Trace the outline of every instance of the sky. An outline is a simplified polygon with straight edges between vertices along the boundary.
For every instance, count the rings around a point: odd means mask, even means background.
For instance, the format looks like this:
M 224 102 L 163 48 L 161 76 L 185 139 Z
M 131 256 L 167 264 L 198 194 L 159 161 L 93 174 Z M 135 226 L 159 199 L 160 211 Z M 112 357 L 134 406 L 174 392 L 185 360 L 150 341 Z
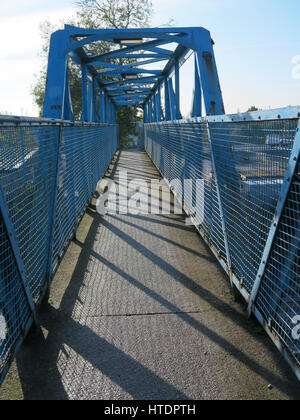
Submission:
M 153 0 L 154 12 L 152 27 L 165 25 L 170 19 L 174 19 L 174 26 L 202 26 L 209 30 L 215 42 L 215 52 L 226 113 L 245 111 L 252 105 L 264 109 L 281 107 L 291 105 L 300 105 L 300 43 L 299 30 L 300 0 Z M 72 0 L 0 0 L 0 114 L 9 113 L 15 115 L 37 116 L 38 112 L 31 95 L 31 88 L 41 68 L 41 59 L 39 55 L 42 43 L 38 25 L 49 18 L 54 24 L 74 16 L 76 9 Z M 181 70 L 182 101 L 182 114 L 187 117 L 192 101 L 191 96 L 193 88 L 192 66 L 187 63 Z

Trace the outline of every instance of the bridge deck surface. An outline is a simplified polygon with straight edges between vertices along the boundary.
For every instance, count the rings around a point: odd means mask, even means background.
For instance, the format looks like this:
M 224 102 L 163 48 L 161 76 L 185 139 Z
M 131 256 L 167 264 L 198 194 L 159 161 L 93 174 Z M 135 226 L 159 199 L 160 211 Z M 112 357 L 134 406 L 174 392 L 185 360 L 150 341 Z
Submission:
M 22 348 L 0 392 L 0 398 L 51 399 L 157 399 L 175 400 L 180 399 L 298 399 L 300 395 L 299 384 L 265 333 L 252 321 L 247 320 L 244 306 L 232 300 L 229 283 L 210 252 L 193 227 L 186 225 L 183 217 L 172 215 L 109 215 L 102 217 L 96 212 L 95 205 L 91 205 L 86 214 L 52 284 L 50 304 L 40 311 L 41 328 L 31 334 Z M 159 178 L 158 173 L 145 153 L 138 151 L 122 151 L 111 176 L 116 178 L 119 170 L 128 170 L 130 178 Z M 267 389 L 270 383 L 274 389 Z

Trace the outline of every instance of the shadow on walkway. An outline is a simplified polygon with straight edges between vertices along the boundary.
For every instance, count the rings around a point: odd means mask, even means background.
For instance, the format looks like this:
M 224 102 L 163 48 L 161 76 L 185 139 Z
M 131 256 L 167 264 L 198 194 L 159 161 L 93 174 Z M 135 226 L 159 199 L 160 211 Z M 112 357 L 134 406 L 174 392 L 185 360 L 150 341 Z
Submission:
M 85 389 L 81 394 L 87 396 L 87 386 L 90 390 L 89 399 L 105 399 L 106 390 L 101 390 L 101 384 L 95 384 L 94 371 L 68 371 L 66 366 L 60 360 L 68 360 L 75 370 L 78 356 L 87 362 L 85 366 L 90 366 L 101 373 L 134 399 L 163 400 L 184 400 L 189 398 L 185 390 L 170 383 L 155 372 L 155 370 L 145 365 L 96 332 L 90 325 L 90 318 L 84 310 L 76 312 L 75 308 L 89 304 L 82 301 L 82 289 L 84 280 L 94 276 L 89 267 L 91 260 L 104 267 L 128 284 L 163 307 L 163 313 L 177 317 L 186 327 L 196 331 L 223 351 L 229 358 L 237 360 L 258 377 L 274 385 L 287 399 L 300 399 L 300 386 L 287 367 L 285 362 L 273 347 L 264 334 L 260 336 L 252 330 L 252 323 L 247 321 L 240 311 L 194 280 L 151 249 L 128 234 L 131 229 L 139 230 L 142 235 L 150 235 L 155 240 L 212 264 L 216 264 L 214 258 L 200 238 L 201 247 L 197 250 L 149 229 L 149 226 L 140 226 L 143 221 L 155 224 L 159 228 L 160 223 L 166 228 L 193 232 L 193 228 L 184 226 L 183 218 L 172 216 L 173 222 L 164 216 L 157 217 L 145 216 L 117 216 L 101 217 L 95 212 L 95 208 L 92 204 L 86 213 L 91 222 L 87 235 L 83 243 L 79 238 L 72 243 L 82 249 L 68 287 L 61 291 L 62 297 L 58 309 L 46 304 L 41 308 L 40 315 L 41 328 L 34 330 L 27 339 L 17 356 L 17 364 L 25 400 L 50 400 L 79 398 L 80 394 L 73 395 L 66 385 L 72 383 L 72 378 L 80 385 L 83 381 Z M 276 373 L 265 367 L 256 360 L 246 354 L 212 327 L 200 321 L 196 312 L 185 312 L 174 303 L 156 291 L 136 276 L 134 270 L 130 273 L 95 250 L 99 235 L 99 225 L 105 230 L 106 234 L 113 235 L 121 245 L 124 241 L 137 257 L 141 256 L 157 267 L 185 289 L 191 292 L 207 303 L 208 307 L 230 321 L 255 339 L 262 350 L 272 355 Z M 95 322 L 104 315 L 95 315 Z M 137 314 L 130 313 L 122 315 L 129 317 Z M 209 376 L 221 375 L 211 371 Z M 226 366 L 216 368 L 223 369 L 226 376 Z M 129 158 L 121 162 L 128 164 Z M 110 176 L 115 177 L 115 170 Z

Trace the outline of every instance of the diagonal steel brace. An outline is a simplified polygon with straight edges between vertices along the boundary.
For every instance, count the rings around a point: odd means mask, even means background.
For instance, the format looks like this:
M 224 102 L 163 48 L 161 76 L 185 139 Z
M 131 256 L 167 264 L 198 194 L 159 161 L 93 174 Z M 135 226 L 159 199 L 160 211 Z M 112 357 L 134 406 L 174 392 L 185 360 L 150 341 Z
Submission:
M 35 323 L 38 325 L 38 322 L 36 313 L 36 309 L 30 288 L 26 279 L 26 274 L 18 243 L 16 233 L 12 222 L 10 218 L 8 209 L 5 197 L 2 187 L 0 183 L 0 209 L 8 236 L 12 249 L 16 262 L 17 267 L 20 275 L 21 280 L 30 309 Z
M 296 170 L 300 157 L 300 120 L 299 120 L 293 148 L 284 180 L 274 216 L 265 247 L 254 285 L 253 286 L 248 307 L 248 316 L 250 317 L 254 309 L 254 305 L 264 276 L 268 261 L 270 257 L 279 227 L 281 218 L 284 211 Z

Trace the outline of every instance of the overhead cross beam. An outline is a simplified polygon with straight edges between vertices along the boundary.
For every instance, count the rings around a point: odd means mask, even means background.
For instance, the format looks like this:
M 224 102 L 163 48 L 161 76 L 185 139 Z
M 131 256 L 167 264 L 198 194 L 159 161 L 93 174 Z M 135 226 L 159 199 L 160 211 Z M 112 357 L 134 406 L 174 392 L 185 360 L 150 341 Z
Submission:
M 97 72 L 102 76 L 109 76 L 116 77 L 116 75 L 129 74 L 144 74 L 161 75 L 163 71 L 159 70 L 153 70 L 143 69 L 133 68 L 129 69 L 125 68 L 126 69 L 118 70 L 104 70 Z
M 127 79 L 119 81 L 108 82 L 104 82 L 104 85 L 107 86 L 113 86 L 127 84 L 125 85 L 133 84 L 137 84 L 135 83 L 141 84 L 145 83 L 146 84 L 151 84 L 157 81 L 159 77 L 155 77 L 151 76 L 153 77 L 138 77 L 131 79 Z
M 66 25 L 64 30 L 55 32 L 51 39 L 44 107 L 44 116 L 50 118 L 74 120 L 68 75 L 68 56 L 82 69 L 82 120 L 90 122 L 114 123 L 117 108 L 123 106 L 136 106 L 144 108 L 144 122 L 181 119 L 180 101 L 180 68 L 191 50 L 195 55 L 195 89 L 192 116 L 202 116 L 202 99 L 207 115 L 224 114 L 224 109 L 213 49 L 213 42 L 209 32 L 203 28 L 176 28 L 89 30 Z M 107 53 L 96 55 L 89 55 L 85 46 L 103 41 L 123 46 Z M 152 64 L 165 62 L 164 67 L 160 69 Z M 161 91 L 164 87 L 164 103 L 162 104 Z M 174 52 L 171 44 L 178 44 Z
M 88 63 L 91 63 L 104 60 L 111 59 L 131 57 L 131 52 L 144 51 L 151 50 L 151 47 L 154 47 L 168 43 L 167 41 L 163 40 L 155 40 L 157 41 L 153 41 L 147 42 L 137 45 L 124 48 L 100 55 L 96 56 L 92 56 L 88 58 Z M 164 52 L 163 54 L 159 54 L 162 55 L 166 55 Z

